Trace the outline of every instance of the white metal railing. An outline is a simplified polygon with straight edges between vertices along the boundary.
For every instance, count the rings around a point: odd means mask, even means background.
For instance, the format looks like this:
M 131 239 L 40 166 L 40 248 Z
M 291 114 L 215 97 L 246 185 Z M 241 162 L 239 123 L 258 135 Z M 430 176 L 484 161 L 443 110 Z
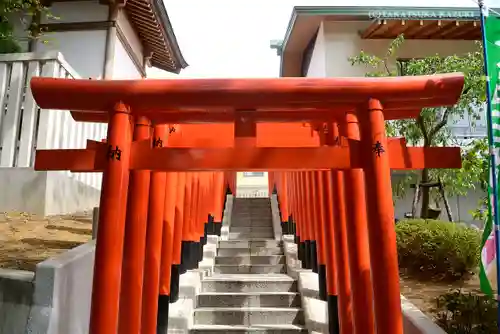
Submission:
M 40 110 L 33 98 L 30 88 L 31 78 L 37 76 L 67 78 L 79 78 L 79 76 L 64 59 L 61 53 L 52 51 L 40 53 L 21 53 L 0 55 L 0 111 L 0 140 L 0 167 L 32 167 L 34 163 L 34 153 L 36 149 L 55 149 L 84 148 L 87 139 L 100 140 L 106 136 L 107 124 L 75 122 L 68 111 L 46 110 Z M 63 172 L 68 175 L 86 184 L 100 189 L 101 177 L 100 173 L 77 173 Z
M 266 191 L 253 191 L 251 192 L 247 191 L 243 191 L 237 190 L 236 198 L 265 198 L 269 197 L 269 193 L 266 189 Z

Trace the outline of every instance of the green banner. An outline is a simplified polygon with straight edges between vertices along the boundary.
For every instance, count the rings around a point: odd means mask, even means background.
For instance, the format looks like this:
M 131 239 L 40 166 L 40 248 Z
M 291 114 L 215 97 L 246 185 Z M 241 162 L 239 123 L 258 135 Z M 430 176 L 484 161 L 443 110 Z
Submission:
M 484 31 L 486 39 L 486 53 L 488 74 L 490 83 L 489 88 L 490 97 L 491 101 L 488 101 L 488 107 L 491 111 L 492 116 L 490 121 L 493 130 L 489 137 L 490 146 L 494 147 L 494 152 L 496 160 L 496 166 L 490 166 L 490 171 L 497 170 L 497 187 L 498 185 L 498 168 L 500 161 L 500 156 L 498 148 L 500 147 L 500 103 L 498 91 L 499 87 L 500 43 L 500 17 L 495 15 L 485 16 L 485 22 Z M 488 190 L 488 208 L 489 206 L 488 218 L 485 224 L 482 240 L 480 271 L 480 278 L 481 288 L 483 292 L 491 296 L 496 289 L 497 283 L 497 254 L 496 250 L 493 215 L 494 217 L 493 195 L 493 191 L 497 191 L 497 199 L 499 198 L 497 189 L 493 189 L 492 184 L 492 180 L 493 173 L 490 172 L 490 180 Z

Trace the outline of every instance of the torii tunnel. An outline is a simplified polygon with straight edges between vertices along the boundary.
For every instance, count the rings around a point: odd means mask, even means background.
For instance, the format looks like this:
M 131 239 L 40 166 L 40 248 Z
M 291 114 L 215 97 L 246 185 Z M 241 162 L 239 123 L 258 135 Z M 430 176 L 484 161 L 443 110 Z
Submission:
M 169 320 L 157 316 L 169 303 L 178 300 L 179 274 L 195 267 L 200 259 L 199 250 L 209 234 L 220 234 L 221 218 L 226 192 L 235 192 L 235 171 L 269 171 L 270 188 L 278 194 L 283 230 L 294 235 L 303 265 L 319 274 L 321 299 L 328 301 L 330 333 L 399 334 L 403 332 L 390 169 L 407 170 L 427 168 L 461 168 L 460 148 L 438 147 L 429 148 L 407 147 L 404 138 L 386 138 L 385 120 L 417 118 L 423 108 L 455 105 L 460 96 L 464 81 L 462 73 L 440 75 L 387 78 L 316 78 L 124 80 L 106 81 L 42 78 L 32 78 L 31 85 L 33 96 L 42 109 L 70 110 L 75 121 L 108 123 L 107 138 L 101 142 L 88 140 L 86 149 L 36 150 L 35 170 L 69 170 L 75 172 L 103 172 L 91 307 L 90 334 L 129 333 L 153 334 Z

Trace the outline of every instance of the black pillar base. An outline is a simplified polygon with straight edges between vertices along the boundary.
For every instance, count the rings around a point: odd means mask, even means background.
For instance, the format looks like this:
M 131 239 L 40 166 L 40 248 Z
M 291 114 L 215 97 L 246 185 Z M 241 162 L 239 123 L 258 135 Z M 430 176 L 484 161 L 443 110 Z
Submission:
M 203 246 L 206 245 L 207 241 L 207 238 L 205 236 L 201 236 L 203 237 L 200 237 L 200 247 L 201 251 L 200 262 L 203 257 Z
M 184 274 L 189 268 L 190 254 L 190 241 L 184 241 L 184 239 L 181 243 L 181 257 L 180 270 L 180 274 Z
M 317 248 L 317 243 L 315 240 L 311 240 L 311 247 L 310 252 L 311 260 L 311 268 L 314 273 L 318 273 L 318 267 Z
M 209 220 L 206 225 L 207 233 L 207 235 L 214 235 L 215 233 L 214 228 L 214 224 L 213 220 Z
M 218 236 L 221 236 L 221 232 L 222 224 L 221 222 L 215 223 L 214 221 L 214 232 L 215 232 L 214 234 Z
M 206 234 L 205 236 L 209 235 L 213 235 L 215 234 L 214 227 L 214 216 L 213 216 L 210 214 L 208 214 L 208 216 L 206 226 Z
M 167 334 L 168 332 L 168 319 L 170 298 L 169 295 L 159 295 L 158 302 L 157 326 L 157 334 Z
M 326 265 L 322 264 L 321 263 L 318 267 L 319 290 L 319 296 L 320 300 L 327 301 L 327 274 Z
M 200 239 L 198 251 L 198 263 L 202 261 L 203 261 L 203 248 L 207 242 L 207 239 L 205 237 L 201 237 Z
M 190 244 L 191 250 L 190 265 L 188 269 L 195 269 L 198 267 L 199 257 L 200 251 L 199 253 L 200 244 L 199 242 L 191 241 Z
M 338 311 L 338 297 L 335 295 L 328 295 L 327 300 L 328 313 L 329 333 L 332 334 L 339 334 L 340 332 L 339 320 Z
M 206 244 L 206 238 L 208 234 L 209 228 L 209 223 L 208 220 L 205 224 L 204 222 L 204 232 L 203 236 L 204 244 Z
M 176 302 L 179 298 L 179 292 L 180 286 L 179 288 L 180 273 L 180 265 L 176 264 L 172 264 L 171 267 L 171 272 L 170 293 L 170 302 L 172 303 Z
M 301 261 L 303 261 L 304 249 L 304 245 L 302 241 L 301 243 L 300 236 L 296 236 L 296 240 L 295 240 L 297 245 L 298 251 L 298 259 Z
M 291 224 L 290 223 L 291 234 L 296 235 L 297 233 L 296 228 L 296 224 L 294 220 L 290 220 Z
M 304 249 L 304 260 L 302 263 L 303 270 L 304 269 L 312 269 L 311 254 L 311 240 L 305 240 L 304 243 L 305 244 Z
M 290 231 L 290 227 L 288 226 L 291 224 L 287 221 L 283 221 L 285 222 L 281 222 L 281 224 L 282 234 L 286 235 L 287 234 L 291 234 Z

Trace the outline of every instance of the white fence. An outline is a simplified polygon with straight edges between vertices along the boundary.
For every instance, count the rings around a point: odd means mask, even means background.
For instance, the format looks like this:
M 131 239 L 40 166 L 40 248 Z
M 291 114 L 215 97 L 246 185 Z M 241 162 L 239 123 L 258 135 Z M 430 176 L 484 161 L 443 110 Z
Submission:
M 25 53 L 0 55 L 0 109 L 4 111 L 0 113 L 0 167 L 32 167 L 34 163 L 34 153 L 36 149 L 55 149 L 84 148 L 87 139 L 101 140 L 106 137 L 107 124 L 75 122 L 68 111 L 48 110 L 40 110 L 33 98 L 29 85 L 31 78 L 37 76 L 67 78 L 79 78 L 78 75 L 64 59 L 60 52 L 46 52 L 44 53 Z M 76 173 L 64 172 L 73 178 L 93 187 L 100 188 L 101 180 L 101 173 Z

